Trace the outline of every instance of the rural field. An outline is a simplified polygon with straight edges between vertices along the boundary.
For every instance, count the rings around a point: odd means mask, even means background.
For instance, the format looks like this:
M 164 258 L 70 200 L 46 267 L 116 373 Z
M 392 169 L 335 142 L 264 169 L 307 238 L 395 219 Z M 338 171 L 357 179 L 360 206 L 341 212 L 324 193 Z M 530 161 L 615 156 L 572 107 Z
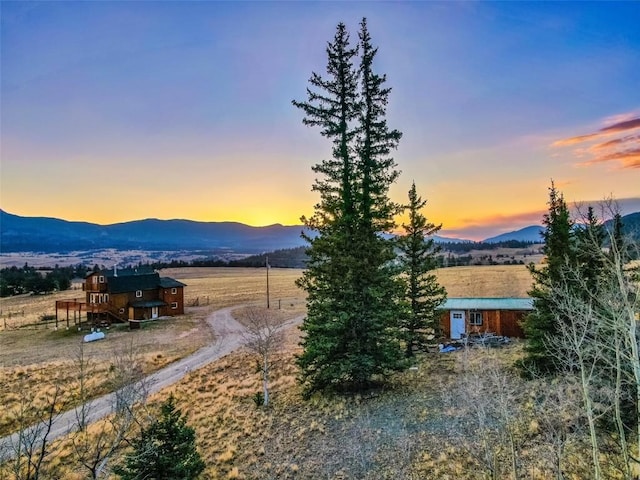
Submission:
M 440 441 L 447 437 L 446 400 L 441 394 L 455 388 L 457 374 L 470 367 L 462 365 L 462 357 L 431 354 L 419 357 L 413 370 L 395 376 L 389 388 L 368 399 L 360 396 L 335 399 L 320 397 L 304 402 L 296 382 L 295 355 L 298 350 L 299 330 L 289 329 L 285 347 L 279 352 L 272 382 L 272 406 L 267 410 L 257 408 L 252 398 L 260 389 L 260 377 L 255 372 L 255 362 L 247 351 L 239 351 L 189 374 L 182 381 L 150 398 L 149 407 L 152 411 L 172 391 L 196 432 L 198 445 L 208 465 L 203 478 L 375 478 L 460 478 L 459 473 L 473 466 L 474 459 L 460 453 L 452 438 L 448 447 Z M 152 372 L 212 342 L 215 336 L 204 320 L 218 308 L 251 304 L 266 308 L 266 269 L 187 268 L 164 270 L 160 273 L 188 284 L 185 291 L 187 310 L 185 316 L 148 323 L 138 332 L 115 326 L 107 333 L 107 341 L 84 344 L 83 353 L 90 365 L 89 397 L 110 391 L 110 370 L 116 358 L 133 350 L 144 373 Z M 84 331 L 44 328 L 37 319 L 52 312 L 55 299 L 81 298 L 81 289 L 44 296 L 2 299 L 2 311 L 25 312 L 11 317 L 8 327 L 0 330 L 0 403 L 5 407 L 0 414 L 0 436 L 16 430 L 15 415 L 27 396 L 43 403 L 56 384 L 63 387 L 66 409 L 77 403 L 79 345 Z M 446 268 L 437 271 L 439 281 L 447 288 L 449 296 L 526 296 L 532 277 L 523 265 Z M 270 305 L 283 321 L 304 313 L 304 293 L 294 286 L 301 270 L 273 269 L 269 271 Z M 59 478 L 85 478 L 81 472 L 67 466 L 74 465 L 69 439 L 61 439 L 53 444 L 53 468 Z M 520 353 L 519 344 L 492 354 L 506 369 Z M 485 362 L 467 357 L 464 362 Z

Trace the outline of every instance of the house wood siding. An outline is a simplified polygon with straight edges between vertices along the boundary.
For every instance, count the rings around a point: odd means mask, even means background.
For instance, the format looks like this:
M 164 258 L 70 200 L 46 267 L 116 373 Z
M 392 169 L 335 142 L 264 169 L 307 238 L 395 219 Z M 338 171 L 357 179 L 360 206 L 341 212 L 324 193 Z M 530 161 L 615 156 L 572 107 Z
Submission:
M 491 333 L 501 336 L 524 338 L 522 323 L 526 316 L 534 310 L 533 298 L 462 298 L 448 298 L 441 307 L 440 325 L 443 333 L 447 338 L 458 338 L 468 334 Z M 479 320 L 481 315 L 481 323 L 477 324 Z
M 462 310 L 465 312 L 466 332 L 469 334 L 490 332 L 500 336 L 505 336 L 519 338 L 524 338 L 524 332 L 521 326 L 521 323 L 529 312 L 520 310 L 477 310 Z M 445 337 L 451 338 L 450 317 L 450 310 L 446 310 L 442 312 L 440 319 L 440 326 Z M 470 325 L 470 312 L 480 312 L 482 315 L 482 325 Z
M 117 319 L 121 321 L 151 319 L 157 311 L 157 316 L 175 316 L 184 314 L 184 284 L 168 277 L 161 278 L 157 272 L 142 272 L 126 269 L 115 272 L 105 270 L 88 274 L 82 288 L 86 292 L 87 316 L 107 316 L 111 320 Z M 135 294 L 141 290 L 141 297 Z
M 161 315 L 180 315 L 184 314 L 184 287 L 173 287 L 171 288 L 166 288 L 162 289 L 161 298 L 167 305 L 161 308 Z M 177 304 L 175 309 L 172 306 L 173 303 Z M 175 289 L 176 293 L 170 293 Z

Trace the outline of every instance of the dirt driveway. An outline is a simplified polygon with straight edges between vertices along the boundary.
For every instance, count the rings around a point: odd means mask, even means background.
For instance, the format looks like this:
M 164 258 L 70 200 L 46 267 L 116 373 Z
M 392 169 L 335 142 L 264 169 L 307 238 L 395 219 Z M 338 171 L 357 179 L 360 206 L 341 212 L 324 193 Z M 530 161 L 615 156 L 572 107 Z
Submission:
M 146 377 L 143 381 L 146 387 L 148 395 L 155 393 L 179 381 L 189 372 L 222 358 L 242 346 L 244 342 L 243 336 L 244 328 L 230 313 L 240 306 L 234 306 L 215 311 L 206 320 L 216 335 L 216 340 L 210 345 L 204 347 L 192 354 Z M 90 423 L 100 420 L 112 413 L 115 402 L 115 392 L 90 401 L 91 406 L 88 417 Z M 48 438 L 49 441 L 69 433 L 73 427 L 76 420 L 75 408 L 60 415 L 56 418 Z M 12 456 L 14 448 L 18 441 L 18 433 L 0 439 L 0 463 Z M 299 316 L 284 323 L 285 329 L 302 322 L 303 316 Z

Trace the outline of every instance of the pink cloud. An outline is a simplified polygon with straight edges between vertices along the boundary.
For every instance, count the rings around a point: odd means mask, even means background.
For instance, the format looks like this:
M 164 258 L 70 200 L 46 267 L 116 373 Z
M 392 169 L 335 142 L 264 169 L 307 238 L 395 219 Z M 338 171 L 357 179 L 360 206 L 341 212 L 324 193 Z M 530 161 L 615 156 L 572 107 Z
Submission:
M 588 166 L 593 164 L 611 161 L 618 161 L 622 163 L 622 168 L 640 168 L 640 147 L 630 150 L 620 151 L 597 157 L 589 161 L 581 163 L 580 165 Z
M 611 162 L 617 163 L 623 169 L 632 168 L 630 169 L 640 168 L 640 135 L 633 134 L 610 139 L 609 138 L 624 133 L 640 129 L 640 118 L 636 112 L 633 117 L 629 114 L 623 114 L 609 118 L 614 122 L 592 133 L 561 139 L 552 143 L 552 147 L 574 147 L 572 153 L 574 157 L 581 159 L 589 157 L 586 161 L 581 161 L 576 165 L 587 166 Z M 590 143 L 597 141 L 600 143 Z
M 640 117 L 632 119 L 617 123 L 607 127 L 600 129 L 600 132 L 617 132 L 635 129 L 640 127 Z

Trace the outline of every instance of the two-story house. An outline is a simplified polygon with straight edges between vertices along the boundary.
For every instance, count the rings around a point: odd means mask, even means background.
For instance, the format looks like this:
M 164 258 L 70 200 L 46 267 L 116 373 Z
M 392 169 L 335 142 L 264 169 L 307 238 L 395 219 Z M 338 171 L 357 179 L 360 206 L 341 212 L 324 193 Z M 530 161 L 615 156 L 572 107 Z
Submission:
M 86 293 L 86 305 L 87 319 L 95 321 L 99 320 L 104 322 L 152 319 L 164 316 L 172 316 L 184 314 L 184 290 L 185 284 L 169 277 L 162 277 L 156 272 L 145 269 L 126 269 L 114 270 L 103 270 L 88 274 L 83 285 L 83 289 Z

